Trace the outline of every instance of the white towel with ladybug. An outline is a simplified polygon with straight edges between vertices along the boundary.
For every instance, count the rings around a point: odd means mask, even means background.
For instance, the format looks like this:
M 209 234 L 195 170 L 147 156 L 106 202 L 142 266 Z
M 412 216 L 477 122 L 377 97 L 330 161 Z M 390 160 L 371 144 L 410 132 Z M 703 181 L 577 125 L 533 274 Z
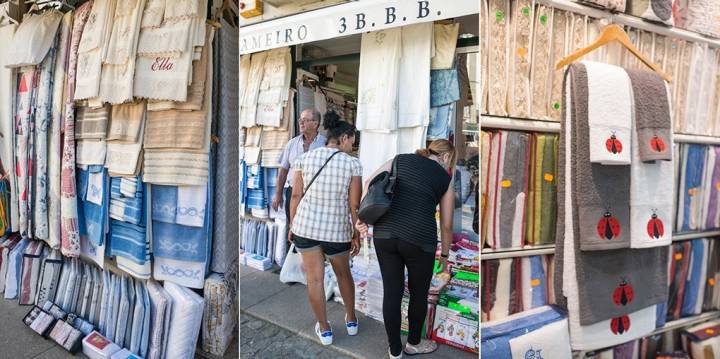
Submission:
M 665 118 L 660 128 L 671 144 L 673 136 L 668 103 L 664 105 L 648 106 L 648 102 L 657 101 L 668 101 L 667 88 L 663 80 L 656 73 L 643 70 L 627 70 L 628 75 L 631 80 L 634 100 L 633 104 L 634 116 L 632 136 L 632 142 L 636 145 L 631 148 L 632 158 L 631 170 L 630 207 L 631 221 L 630 225 L 631 237 L 631 248 L 646 248 L 664 246 L 671 244 L 672 230 L 673 199 L 672 195 L 674 188 L 674 165 L 672 161 L 662 160 L 647 162 L 642 161 L 643 152 L 640 145 L 640 139 L 646 129 L 638 124 L 648 122 L 646 117 Z M 666 150 L 669 155 L 672 160 L 672 151 Z
M 632 128 L 632 94 L 630 80 L 625 70 L 621 67 L 589 61 L 582 61 L 587 70 L 588 90 L 588 112 L 590 159 L 591 163 L 599 163 L 607 165 L 627 165 L 631 164 Z

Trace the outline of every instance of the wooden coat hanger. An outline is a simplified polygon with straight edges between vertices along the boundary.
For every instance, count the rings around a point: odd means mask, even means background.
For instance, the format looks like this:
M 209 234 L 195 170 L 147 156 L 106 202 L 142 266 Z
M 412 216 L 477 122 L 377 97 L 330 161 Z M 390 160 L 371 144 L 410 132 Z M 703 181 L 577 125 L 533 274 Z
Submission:
M 617 41 L 642 62 L 662 77 L 666 82 L 671 82 L 671 77 L 662 71 L 663 70 L 640 53 L 640 52 L 631 42 L 626 32 L 618 24 L 610 24 L 603 29 L 599 38 L 592 44 L 573 53 L 559 61 L 556 65 L 556 70 L 564 68 L 590 52 L 613 41 Z

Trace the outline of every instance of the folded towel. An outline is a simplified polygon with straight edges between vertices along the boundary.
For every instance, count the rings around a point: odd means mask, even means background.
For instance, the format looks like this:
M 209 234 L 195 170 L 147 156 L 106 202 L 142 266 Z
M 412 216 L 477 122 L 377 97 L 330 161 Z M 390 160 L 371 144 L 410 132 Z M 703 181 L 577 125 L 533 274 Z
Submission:
M 536 357 L 553 358 L 572 358 L 570 343 L 568 323 L 567 319 L 563 319 L 543 326 L 526 334 L 515 337 L 509 340 L 510 347 L 513 359 L 523 359 Z
M 204 299 L 190 290 L 168 281 L 164 283 L 164 288 L 172 299 L 172 307 L 170 317 L 170 324 L 166 334 L 168 338 L 166 346 L 166 357 L 170 358 L 187 359 L 193 358 L 202 322 Z
M 674 0 L 627 0 L 627 13 L 654 22 L 660 22 L 673 27 L 673 18 L 672 9 Z
M 525 310 L 540 307 L 548 304 L 547 297 L 547 292 L 546 288 L 547 284 L 545 275 L 546 271 L 543 261 L 544 258 L 540 256 L 532 256 L 528 257 L 522 258 L 522 291 L 524 307 Z
M 164 148 L 177 148 L 200 149 L 204 147 L 204 141 L 206 137 L 206 121 L 209 121 L 207 113 L 203 111 L 191 111 L 168 110 L 164 111 L 152 111 L 148 112 L 147 122 L 145 131 L 144 142 L 145 149 Z
M 136 103 L 130 103 L 112 106 L 112 113 L 107 134 L 107 141 L 115 140 L 136 143 L 143 138 L 140 135 L 141 129 L 145 114 L 145 102 L 138 102 Z
M 150 260 L 149 246 L 146 239 L 146 233 L 145 228 L 132 224 L 119 221 L 111 220 L 110 245 L 110 255 L 126 258 L 140 265 L 144 264 Z
M 628 75 L 624 69 L 616 66 L 587 61 L 581 62 L 587 70 L 587 88 L 585 96 L 572 99 L 576 101 L 583 101 L 582 107 L 586 107 L 589 132 L 580 138 L 589 138 L 589 152 L 590 162 L 610 165 L 625 165 L 631 163 L 631 152 L 632 100 L 632 89 Z
M 107 151 L 105 165 L 113 176 L 123 175 L 126 176 L 134 176 L 138 175 L 143 163 L 143 141 L 139 140 L 136 142 L 125 142 L 112 140 L 107 142 Z M 140 129 L 139 136 L 142 140 L 145 128 L 144 117 Z
M 670 265 L 670 282 L 668 298 L 667 313 L 667 320 L 675 320 L 680 319 L 683 300 L 685 294 L 688 274 L 691 258 L 691 247 L 690 242 L 683 242 L 681 243 L 676 243 L 672 245 L 672 259 Z
M 488 320 L 494 320 L 504 318 L 510 315 L 510 293 L 511 283 L 513 282 L 511 273 L 513 260 L 509 259 L 504 260 L 500 260 L 498 264 L 496 280 L 494 283 L 496 287 L 492 288 L 493 292 L 494 303 L 491 310 L 488 315 Z
M 177 205 L 178 187 L 174 186 L 168 186 L 154 185 L 151 190 L 152 192 L 152 219 L 155 221 L 160 221 L 165 223 L 174 224 L 177 213 Z
M 162 286 L 154 280 L 150 280 L 147 284 L 147 291 L 149 295 L 151 307 L 150 314 L 149 343 L 147 359 L 160 359 L 164 357 L 168 335 L 167 336 L 172 310 L 172 299 Z
M 144 151 L 144 168 L 143 181 L 149 183 L 164 185 L 204 185 L 207 183 L 209 167 L 208 164 L 208 151 L 177 150 L 171 149 L 169 150 L 148 150 Z
M 512 344 L 511 340 L 536 331 L 550 324 L 557 323 L 567 323 L 563 313 L 553 307 L 547 306 L 546 306 L 522 312 L 503 319 L 482 323 L 481 334 L 481 355 L 488 357 L 507 358 L 512 358 Z M 558 350 L 563 346 L 560 340 Z
M 106 138 L 107 127 L 110 116 L 110 106 L 104 106 L 99 108 L 79 107 L 76 110 L 75 138 L 79 140 L 82 139 L 96 139 L 101 140 Z
M 680 313 L 682 317 L 700 314 L 702 301 L 704 297 L 705 283 L 707 264 L 707 239 L 696 239 L 691 242 L 691 252 L 690 261 Z
M 707 150 L 707 146 L 694 144 L 683 144 L 681 149 L 682 153 L 682 168 L 680 173 L 677 224 L 676 230 L 681 231 L 690 231 L 699 229 L 702 222 L 701 214 L 703 193 L 706 189 L 702 187 L 703 174 Z
M 669 98 L 664 80 L 655 72 L 639 70 L 626 70 L 632 85 L 634 102 L 635 124 L 637 135 L 637 141 L 633 140 L 634 147 L 639 148 L 639 156 L 641 161 L 672 160 L 671 146 L 673 142 L 672 133 L 672 121 L 670 115 Z
M 88 169 L 90 170 L 79 170 L 78 188 L 81 193 L 79 197 L 82 204 L 83 219 L 84 225 L 81 229 L 81 234 L 85 234 L 92 245 L 96 246 L 100 246 L 104 244 L 104 238 L 108 231 L 109 199 L 109 179 L 107 172 L 104 168 L 95 166 Z M 99 181 L 91 181 L 96 178 Z M 83 192 L 87 193 L 83 196 Z
M 175 223 L 186 226 L 203 227 L 205 218 L 205 210 L 207 203 L 207 190 L 206 186 L 179 186 L 177 189 L 177 202 L 176 206 L 177 210 Z

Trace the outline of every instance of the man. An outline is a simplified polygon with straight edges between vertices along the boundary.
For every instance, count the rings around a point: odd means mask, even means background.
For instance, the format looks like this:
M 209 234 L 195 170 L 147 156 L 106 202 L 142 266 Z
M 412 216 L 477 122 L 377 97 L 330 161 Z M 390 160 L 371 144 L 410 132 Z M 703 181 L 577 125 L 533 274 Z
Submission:
M 299 124 L 301 134 L 290 140 L 285 147 L 281 155 L 280 162 L 281 166 L 277 178 L 276 190 L 272 200 L 272 209 L 277 210 L 283 203 L 283 188 L 285 191 L 285 197 L 288 202 L 291 197 L 292 193 L 293 174 L 290 170 L 291 166 L 299 156 L 311 150 L 325 146 L 326 142 L 326 138 L 318 133 L 321 119 L 320 112 L 312 108 L 308 108 L 301 112 Z M 289 210 L 289 205 L 285 205 L 286 218 L 290 219 Z M 284 187 L 287 183 L 287 188 Z

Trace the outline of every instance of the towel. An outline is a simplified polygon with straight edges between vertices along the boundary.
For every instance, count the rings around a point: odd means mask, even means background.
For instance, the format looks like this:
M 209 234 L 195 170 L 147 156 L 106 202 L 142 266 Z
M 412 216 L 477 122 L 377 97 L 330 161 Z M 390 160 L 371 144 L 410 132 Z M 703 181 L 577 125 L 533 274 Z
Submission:
M 237 265 L 231 267 L 227 273 L 223 274 L 212 273 L 205 281 L 204 294 L 205 303 L 202 330 L 202 345 L 203 351 L 220 356 L 224 355 L 234 336 L 234 329 L 238 323 L 238 295 L 237 291 L 238 281 Z
M 435 25 L 429 22 L 408 26 L 401 28 L 402 43 L 400 65 L 398 72 L 398 127 L 411 127 L 427 125 L 430 107 L 430 79 L 433 45 L 439 63 L 447 61 L 447 53 L 442 51 L 452 45 L 449 61 L 451 65 L 454 57 L 455 40 L 447 41 L 447 46 L 440 46 L 434 40 L 434 36 L 442 36 L 446 27 L 456 28 L 455 36 L 457 33 L 456 24 L 450 25 Z M 439 31 L 433 31 L 436 27 Z
M 172 186 L 166 186 L 156 185 L 152 187 L 152 218 L 154 221 L 158 221 L 174 225 L 177 213 L 177 205 L 178 187 Z
M 130 103 L 112 106 L 112 114 L 107 133 L 107 141 L 114 140 L 136 143 L 142 138 L 140 135 L 142 125 L 144 121 L 145 111 L 145 102 L 138 102 L 136 103 Z
M 717 284 L 720 279 L 720 262 L 718 256 L 718 243 L 714 240 L 708 240 L 707 257 L 706 278 L 703 278 L 703 284 L 705 287 L 703 302 L 701 308 L 703 312 L 707 311 L 716 310 L 720 304 L 720 294 L 716 284 Z
M 496 191 L 500 192 L 497 211 L 499 225 L 495 233 L 495 239 L 500 242 L 499 248 L 521 247 L 523 243 L 525 219 L 525 209 L 529 176 L 528 170 L 530 151 L 529 135 L 521 132 L 503 131 L 502 140 L 502 172 L 497 183 L 498 187 Z
M 531 245 L 549 244 L 554 242 L 554 236 L 556 213 L 556 187 L 557 139 L 557 135 L 539 134 L 533 134 L 531 138 L 531 147 L 530 176 L 526 209 L 526 231 L 524 244 Z
M 633 70 L 627 70 L 634 87 L 635 103 L 637 124 L 632 134 L 632 140 L 636 145 L 631 148 L 632 155 L 630 193 L 630 235 L 632 248 L 645 248 L 663 246 L 670 244 L 673 230 L 668 225 L 672 222 L 673 198 L 667 194 L 673 192 L 673 163 L 664 160 L 664 156 L 652 156 L 648 158 L 658 161 L 648 162 L 643 162 L 643 141 L 650 139 L 648 128 L 642 128 L 643 109 L 651 113 L 653 104 L 647 102 L 651 98 L 667 102 L 667 97 L 648 90 L 638 82 L 647 80 L 646 84 L 650 84 L 659 79 L 663 91 L 665 91 L 664 83 L 656 74 L 648 75 L 647 71 Z M 659 136 L 668 139 L 668 143 L 672 143 L 672 130 L 669 115 L 666 108 L 666 135 Z M 663 148 L 664 152 L 672 159 L 670 148 Z
M 717 213 L 717 208 L 711 208 L 711 198 L 717 196 L 718 188 L 714 185 L 713 178 L 717 161 L 715 147 L 713 146 L 708 146 L 706 157 L 706 162 L 704 167 L 703 177 L 701 186 L 706 190 L 703 193 L 700 218 L 701 219 L 699 228 L 703 230 L 713 228 L 712 223 L 708 226 L 708 222 L 713 222 L 714 222 L 714 217 Z M 713 213 L 713 220 L 709 221 L 711 210 Z
M 183 102 L 187 100 L 187 87 L 190 79 L 189 76 L 192 60 L 191 52 L 186 51 L 175 57 L 154 57 L 138 56 L 136 60 L 136 68 L 133 93 L 137 97 L 159 100 L 166 100 Z M 142 38 L 143 30 L 140 36 L 142 42 Z
M 587 105 L 587 120 L 589 128 L 588 137 L 589 141 L 590 161 L 596 163 L 619 165 L 626 165 L 631 163 L 631 154 L 632 96 L 630 80 L 625 70 L 616 66 L 587 61 L 581 62 L 587 69 Z
M 526 310 L 543 306 L 548 304 L 546 287 L 547 287 L 545 272 L 546 272 L 543 261 L 543 257 L 539 256 L 522 257 L 522 292 L 524 307 Z
M 78 75 L 75 89 L 74 100 L 80 100 L 94 98 L 98 96 L 100 87 L 102 63 L 108 49 L 108 45 L 113 27 L 115 9 L 117 2 L 116 0 L 97 0 L 93 3 L 89 19 L 85 25 L 79 45 L 78 50 Z M 124 3 L 120 0 L 120 4 Z
M 207 202 L 207 188 L 204 186 L 179 186 L 177 190 L 177 214 L 174 222 L 181 225 L 196 227 L 203 227 L 205 216 L 205 210 Z
M 674 0 L 627 0 L 627 13 L 644 19 L 650 21 L 663 23 L 672 26 L 674 25 L 673 21 L 672 10 Z
M 543 326 L 529 333 L 515 337 L 509 340 L 510 347 L 513 359 L 522 359 L 535 357 L 556 358 L 572 358 L 571 348 L 569 344 L 570 340 L 568 330 L 568 322 L 566 318 Z
M 148 149 L 163 148 L 175 148 L 200 149 L 204 147 L 204 141 L 206 137 L 206 121 L 209 121 L 207 114 L 203 111 L 189 111 L 167 110 L 165 111 L 154 111 L 148 112 L 144 141 L 144 148 Z
M 112 176 L 134 176 L 138 175 L 143 163 L 143 143 L 142 139 L 145 129 L 145 119 L 144 116 L 140 125 L 139 135 L 140 139 L 135 142 L 111 141 L 107 141 L 107 151 L 105 164 Z
M 59 251 L 50 249 L 42 262 L 42 266 L 39 278 L 38 289 L 34 304 L 36 305 L 44 303 L 47 301 L 55 301 L 55 297 L 62 268 L 63 260 Z
M 32 241 L 25 249 L 22 254 L 22 259 L 19 290 L 18 297 L 18 304 L 23 305 L 33 305 L 38 289 L 38 280 L 42 263 L 46 252 L 44 242 L 38 241 Z
M 568 323 L 561 311 L 549 306 L 544 306 L 538 308 L 526 311 L 500 320 L 496 320 L 489 322 L 483 322 L 481 330 L 481 355 L 487 357 L 508 358 L 512 358 L 512 344 L 511 340 L 536 331 L 550 324 L 557 323 Z M 563 347 L 562 341 L 557 341 L 558 349 Z M 552 331 L 556 334 L 561 333 Z
M 290 48 L 284 47 L 270 50 L 264 63 L 263 76 L 260 85 L 257 101 L 258 106 L 257 111 L 257 124 L 266 126 L 279 127 L 281 123 L 283 115 L 283 108 L 287 103 L 288 90 L 290 85 L 292 64 L 291 59 Z
M 150 255 L 147 241 L 145 228 L 136 225 L 115 220 L 111 220 L 110 245 L 110 255 L 121 257 L 132 261 L 141 266 L 150 260 Z
M 87 195 L 81 197 L 85 228 L 81 228 L 82 232 L 86 233 L 88 239 L 92 245 L 97 246 L 103 245 L 105 236 L 108 231 L 109 189 L 109 178 L 105 169 L 96 167 L 85 170 L 80 170 L 80 177 L 78 182 L 80 190 Z
M 635 125 L 638 140 L 633 142 L 639 150 L 639 156 L 641 161 L 645 162 L 659 160 L 672 160 L 671 146 L 673 142 L 672 133 L 672 124 L 670 113 L 667 90 L 664 80 L 656 72 L 637 70 L 626 70 L 631 81 L 634 99 Z
M 398 83 L 402 50 L 402 28 L 394 28 L 385 30 L 369 32 L 362 35 L 358 91 L 358 103 L 356 119 L 356 125 L 359 131 L 367 130 L 390 131 L 397 129 L 398 99 Z
M 165 347 L 166 357 L 170 358 L 187 359 L 193 358 L 197 342 L 201 327 L 204 301 L 203 298 L 188 289 L 168 281 L 164 283 L 164 288 L 172 299 L 172 307 L 170 313 L 170 324 L 167 331 L 167 343 Z
M 577 118 L 587 116 L 582 111 L 584 107 L 574 103 L 571 99 L 582 98 L 586 73 L 583 64 L 573 64 L 567 70 L 563 106 L 564 119 L 563 136 L 560 136 L 558 186 L 558 216 L 555 270 L 554 277 L 556 302 L 562 306 L 567 306 L 569 313 L 571 345 L 574 350 L 588 350 L 619 344 L 647 334 L 655 328 L 656 314 L 655 304 L 664 301 L 667 293 L 664 289 L 665 277 L 659 274 L 664 266 L 662 249 L 624 250 L 585 252 L 580 250 L 580 230 L 579 213 L 575 210 L 580 190 L 575 190 L 577 180 L 566 181 L 566 177 L 574 180 L 579 170 L 577 160 L 588 163 L 588 147 L 584 145 L 583 137 L 577 137 L 575 126 L 581 127 L 586 122 Z M 629 301 L 627 284 L 633 286 L 634 294 Z M 650 281 L 645 278 L 634 280 L 636 276 L 645 276 L 647 272 L 652 272 Z M 620 304 L 616 306 L 614 298 L 618 298 Z M 610 275 L 604 279 L 596 276 Z M 623 286 L 622 276 L 627 276 Z M 577 151 L 586 151 L 584 156 Z
M 431 68 L 435 70 L 444 69 L 448 69 L 451 67 L 455 57 L 455 52 L 460 25 L 458 22 L 453 24 L 434 24 L 433 29 L 433 37 L 434 52 L 432 56 L 432 61 Z
M 690 261 L 683 299 L 680 313 L 682 317 L 690 316 L 700 314 L 702 307 L 702 301 L 704 298 L 705 282 L 708 258 L 707 253 L 708 239 L 697 239 L 691 241 L 691 252 Z
M 110 201 L 110 207 L 109 212 L 110 218 L 137 225 L 142 223 L 143 217 L 142 219 L 143 211 L 143 199 L 134 197 L 122 197 L 120 198 L 112 198 Z
M 679 231 L 690 231 L 699 229 L 702 222 L 701 214 L 702 204 L 702 200 L 705 189 L 701 186 L 702 182 L 707 149 L 707 146 L 695 144 L 683 144 L 681 148 L 682 154 L 681 170 L 679 182 L 679 191 L 677 221 L 677 225 L 676 229 Z
M 107 105 L 99 108 L 81 107 L 77 107 L 76 114 L 75 138 L 79 140 L 84 139 L 94 139 L 101 140 L 106 138 L 108 123 L 110 116 L 110 106 Z
M 138 185 L 141 181 L 140 177 L 121 177 L 120 182 L 119 191 L 120 189 L 120 194 L 126 197 L 140 197 L 148 190 L 144 190 L 142 186 L 138 187 Z
M 438 107 L 452 103 L 456 101 L 460 100 L 460 85 L 458 75 L 458 71 L 456 67 L 452 67 L 451 69 L 445 70 L 431 70 L 430 90 L 431 98 L 430 105 L 434 107 Z
M 57 30 L 63 16 L 62 12 L 55 10 L 45 11 L 38 15 L 31 14 L 23 19 L 21 23 L 16 29 L 9 46 L 5 49 L 4 62 L 4 67 L 9 68 L 37 65 L 45 58 L 55 39 Z
M 147 359 L 160 359 L 165 357 L 166 344 L 168 336 L 167 331 L 169 326 L 172 309 L 172 299 L 162 286 L 154 280 L 147 281 L 147 291 L 149 295 L 151 307 L 150 314 L 150 325 L 148 337 L 149 341 Z
M 250 55 L 245 55 L 241 57 L 240 62 L 239 83 L 247 84 L 241 90 L 239 95 L 240 107 L 240 127 L 251 127 L 256 126 L 257 98 L 263 75 L 264 68 L 264 64 L 267 58 L 267 52 L 260 52 Z

